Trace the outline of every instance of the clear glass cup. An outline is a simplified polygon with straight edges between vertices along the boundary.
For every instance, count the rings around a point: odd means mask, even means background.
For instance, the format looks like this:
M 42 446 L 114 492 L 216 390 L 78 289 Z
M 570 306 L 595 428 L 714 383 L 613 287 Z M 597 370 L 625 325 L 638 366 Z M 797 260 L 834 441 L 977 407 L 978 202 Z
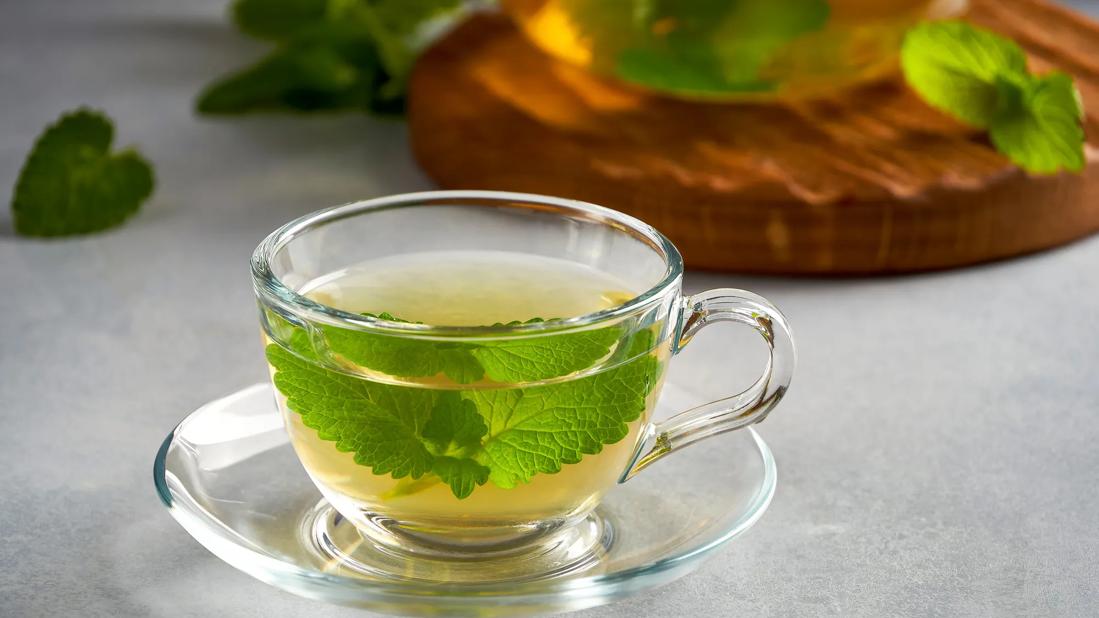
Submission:
M 924 19 L 936 19 L 960 15 L 966 10 L 969 0 L 676 0 L 665 2 L 650 0 L 502 0 L 503 7 L 533 43 L 555 57 L 626 83 L 677 97 L 726 100 L 793 99 L 815 96 L 895 72 L 901 42 L 907 29 Z
M 285 225 L 262 242 L 253 255 L 252 272 L 280 410 L 298 458 L 327 501 L 380 551 L 369 570 L 403 576 L 409 560 L 434 561 L 449 581 L 490 581 L 539 578 L 588 568 L 614 539 L 595 509 L 605 493 L 659 459 L 698 440 L 758 422 L 780 401 L 789 384 L 796 359 L 790 331 L 781 313 L 761 297 L 741 290 L 721 289 L 683 297 L 681 255 L 666 237 L 637 219 L 603 207 L 547 196 L 483 191 L 443 191 L 392 196 L 322 210 Z M 637 292 L 620 304 L 591 314 L 541 322 L 468 327 L 411 323 L 340 310 L 301 293 L 311 282 L 371 260 L 439 251 L 499 251 L 559 259 L 607 273 Z M 657 424 L 651 418 L 668 363 L 704 326 L 725 320 L 756 328 L 772 352 L 763 376 L 745 392 L 692 409 Z M 503 353 L 538 359 L 563 350 L 577 351 L 563 365 L 547 367 L 545 363 L 501 369 L 483 359 Z M 471 440 L 433 443 L 438 420 L 456 424 L 459 418 L 478 426 Z M 471 376 L 445 363 L 454 357 L 482 359 L 483 371 Z M 450 482 L 455 468 L 486 470 L 475 482 Z M 341 423 L 351 417 L 354 436 Z

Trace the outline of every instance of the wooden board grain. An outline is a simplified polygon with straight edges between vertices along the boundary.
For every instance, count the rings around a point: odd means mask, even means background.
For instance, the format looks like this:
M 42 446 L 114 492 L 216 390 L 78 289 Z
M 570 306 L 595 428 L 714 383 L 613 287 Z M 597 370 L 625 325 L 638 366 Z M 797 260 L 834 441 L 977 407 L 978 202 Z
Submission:
M 409 100 L 410 131 L 415 155 L 426 172 L 443 187 L 509 190 L 550 194 L 594 202 L 633 214 L 665 232 L 682 249 L 688 267 L 749 272 L 797 274 L 860 274 L 941 269 L 998 259 L 1061 245 L 1099 229 L 1099 26 L 1072 12 L 1037 0 L 975 0 L 969 19 L 1014 38 L 1027 49 L 1034 70 L 1062 69 L 1075 76 L 1090 114 L 1086 122 L 1088 164 L 1083 174 L 1029 177 L 993 150 L 985 137 L 928 108 L 898 81 L 874 84 L 827 99 L 783 105 L 737 105 L 688 102 L 649 95 L 608 82 L 542 55 L 501 15 L 478 15 L 449 34 L 422 57 L 411 78 Z

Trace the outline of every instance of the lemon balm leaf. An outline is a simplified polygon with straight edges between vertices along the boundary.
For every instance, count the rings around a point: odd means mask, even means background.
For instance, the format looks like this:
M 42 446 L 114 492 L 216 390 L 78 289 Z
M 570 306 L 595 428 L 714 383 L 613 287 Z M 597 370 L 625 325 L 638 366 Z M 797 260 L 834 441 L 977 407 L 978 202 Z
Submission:
M 636 421 L 646 408 L 647 399 L 660 379 L 660 363 L 652 353 L 657 337 L 652 327 L 635 331 L 626 341 L 626 362 L 602 373 L 557 384 L 550 384 L 521 389 L 469 392 L 465 396 L 475 401 L 489 428 L 476 459 L 491 469 L 490 479 L 497 486 L 507 489 L 529 481 L 538 473 L 558 473 L 563 464 L 579 463 L 583 456 L 600 453 L 604 445 L 617 443 L 627 435 L 629 423 Z
M 448 485 L 456 498 L 463 499 L 469 496 L 477 486 L 483 485 L 489 478 L 490 470 L 473 459 L 467 458 L 458 458 L 446 456 L 439 456 L 433 462 L 432 472 L 438 476 L 440 480 Z
M 468 384 L 480 380 L 484 375 L 484 369 L 472 355 L 470 346 L 465 344 L 412 339 L 392 335 L 371 333 L 335 328 L 324 328 L 325 339 L 333 352 L 354 364 L 396 377 L 429 377 L 443 374 L 458 384 Z
M 1040 78 L 1029 78 L 1020 85 L 1010 83 L 1002 87 L 1012 89 L 1017 98 L 1007 105 L 994 117 L 989 130 L 990 138 L 997 149 L 1022 168 L 1035 173 L 1054 173 L 1064 169 L 1077 172 L 1084 168 L 1085 156 L 1083 147 L 1085 135 L 1081 124 L 1083 109 L 1079 95 L 1070 77 L 1062 73 L 1054 73 Z
M 408 476 L 419 478 L 431 469 L 434 457 L 419 436 L 421 421 L 413 411 L 420 406 L 407 408 L 381 405 L 373 396 L 371 383 L 323 367 L 310 360 L 299 357 L 273 343 L 267 347 L 267 359 L 276 370 L 274 377 L 275 386 L 287 399 L 288 407 L 301 416 L 304 425 L 315 430 L 321 439 L 334 442 L 337 450 L 354 453 L 355 463 L 370 467 L 375 474 L 388 474 L 397 479 Z
M 135 213 L 152 192 L 154 184 L 153 170 L 147 161 L 132 149 L 112 154 L 113 124 L 102 112 L 86 109 L 80 109 L 64 115 L 40 136 L 24 164 L 14 191 L 12 207 L 15 230 L 22 235 L 46 237 L 93 233 L 119 225 Z
M 442 374 L 459 384 L 474 383 L 486 377 L 499 383 L 520 383 L 549 379 L 566 375 L 591 367 L 610 352 L 623 332 L 619 325 L 572 333 L 547 334 L 543 336 L 527 336 L 509 340 L 487 340 L 483 343 L 434 341 L 335 328 L 324 328 L 325 338 L 331 350 L 354 364 L 397 377 L 428 377 Z M 387 312 L 376 316 L 366 315 L 396 322 L 408 322 Z M 539 317 L 525 323 L 544 322 Z
M 652 329 L 642 329 L 619 344 L 622 328 L 616 326 L 594 331 L 530 337 L 528 344 L 539 348 L 532 357 L 527 349 L 492 352 L 509 358 L 493 371 L 530 375 L 568 374 L 598 355 L 597 361 L 618 346 L 625 345 L 622 364 L 598 373 L 561 382 L 524 387 L 493 388 L 459 391 L 384 384 L 325 365 L 318 351 L 333 352 L 331 359 L 340 363 L 353 357 L 375 364 L 430 372 L 425 378 L 444 371 L 438 365 L 420 364 L 424 358 L 438 358 L 438 352 L 422 353 L 414 345 L 434 345 L 429 341 L 413 341 L 371 333 L 322 328 L 323 337 L 314 340 L 304 330 L 296 329 L 289 338 L 289 350 L 273 343 L 267 347 L 267 358 L 274 370 L 274 383 L 292 411 L 323 440 L 333 441 L 338 450 L 352 453 L 357 464 L 370 467 L 374 474 L 425 480 L 403 486 L 392 495 L 405 495 L 442 481 L 460 500 L 488 481 L 507 489 L 543 473 L 553 473 L 626 437 L 630 423 L 639 418 L 658 379 L 659 363 L 651 352 L 655 339 Z M 455 348 L 474 360 L 472 351 L 484 351 L 489 345 L 441 343 L 448 346 L 467 345 L 469 349 Z M 524 359 L 515 368 L 509 355 Z M 420 360 L 408 365 L 408 357 L 419 355 Z M 401 321 L 393 316 L 382 313 L 382 319 Z
M 332 351 L 357 365 L 399 377 L 429 377 L 442 374 L 459 384 L 467 384 L 480 380 L 484 375 L 483 368 L 470 353 L 471 346 L 463 343 L 406 338 L 400 336 L 335 328 L 324 328 L 325 338 Z M 366 313 L 362 315 L 398 323 L 412 323 L 386 312 L 377 315 Z
M 352 453 L 357 464 L 369 467 L 374 474 L 416 479 L 432 473 L 449 486 L 457 499 L 468 497 L 475 487 L 486 483 L 489 473 L 488 468 L 463 454 L 477 452 L 487 428 L 474 403 L 462 399 L 454 392 L 400 387 L 372 382 L 326 368 L 299 338 L 291 351 L 273 343 L 266 348 L 267 360 L 275 368 L 274 385 L 286 398 L 289 409 L 300 416 L 304 425 L 316 431 L 319 439 L 334 442 L 336 450 Z
M 621 327 L 613 326 L 579 332 L 497 341 L 473 348 L 470 353 L 482 366 L 486 375 L 497 382 L 513 383 L 543 380 L 566 375 L 590 367 L 602 358 L 606 356 L 622 334 Z
M 1071 78 L 1060 72 L 1036 77 L 1027 70 L 1025 52 L 1011 40 L 959 21 L 924 23 L 908 32 L 903 45 L 901 59 L 907 82 L 928 104 L 972 126 L 988 130 L 990 139 L 996 149 L 1026 171 L 1037 174 L 1055 173 L 1062 170 L 1081 171 L 1085 163 L 1084 151 L 1083 110 L 1080 96 Z
M 906 34 L 902 48 L 901 61 L 907 82 L 927 103 L 975 127 L 988 128 L 996 113 L 1000 99 L 997 84 L 999 77 L 1007 75 L 1018 76 L 1027 74 L 1026 57 L 1022 49 L 1011 40 L 960 21 L 926 22 L 913 28 Z
M 455 392 L 449 392 L 440 396 L 440 400 L 446 404 L 434 407 L 430 418 L 423 428 L 422 436 L 434 445 L 435 450 L 440 453 L 451 453 L 479 446 L 481 439 L 489 430 L 474 404 L 470 401 L 460 399 Z
M 654 356 L 644 355 L 616 368 L 591 376 L 565 382 L 509 391 L 473 391 L 465 395 L 476 403 L 489 428 L 483 448 L 475 459 L 490 469 L 489 479 L 500 488 L 510 488 L 529 481 L 538 473 L 558 473 L 563 465 L 579 463 L 583 456 L 600 453 L 604 445 L 616 443 L 628 434 L 628 424 L 638 419 L 645 409 L 647 396 L 655 386 L 658 364 Z

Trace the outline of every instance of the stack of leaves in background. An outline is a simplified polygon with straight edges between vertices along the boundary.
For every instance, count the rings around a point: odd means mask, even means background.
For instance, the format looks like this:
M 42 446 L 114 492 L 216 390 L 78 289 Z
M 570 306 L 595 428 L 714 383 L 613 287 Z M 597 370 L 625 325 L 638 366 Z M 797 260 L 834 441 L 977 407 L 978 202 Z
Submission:
M 361 109 L 379 113 L 398 113 L 402 112 L 406 78 L 422 43 L 421 30 L 426 24 L 454 13 L 462 6 L 462 0 L 237 0 L 232 9 L 233 20 L 241 31 L 253 37 L 274 42 L 277 48 L 257 64 L 213 84 L 200 96 L 196 107 L 201 113 L 231 114 L 268 110 L 295 110 L 299 111 Z

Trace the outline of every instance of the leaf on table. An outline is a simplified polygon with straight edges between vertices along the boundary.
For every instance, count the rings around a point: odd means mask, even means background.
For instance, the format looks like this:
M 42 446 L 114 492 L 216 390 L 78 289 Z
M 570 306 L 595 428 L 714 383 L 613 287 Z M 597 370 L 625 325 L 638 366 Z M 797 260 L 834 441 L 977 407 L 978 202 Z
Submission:
M 152 193 L 154 182 L 153 169 L 142 156 L 131 149 L 112 154 L 113 124 L 103 113 L 86 108 L 65 114 L 40 136 L 24 164 L 13 194 L 12 207 L 15 230 L 22 235 L 49 237 L 91 233 L 117 226 L 138 211 L 141 205 Z

